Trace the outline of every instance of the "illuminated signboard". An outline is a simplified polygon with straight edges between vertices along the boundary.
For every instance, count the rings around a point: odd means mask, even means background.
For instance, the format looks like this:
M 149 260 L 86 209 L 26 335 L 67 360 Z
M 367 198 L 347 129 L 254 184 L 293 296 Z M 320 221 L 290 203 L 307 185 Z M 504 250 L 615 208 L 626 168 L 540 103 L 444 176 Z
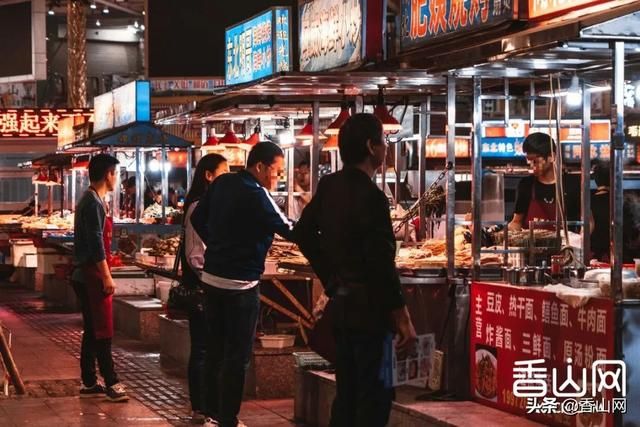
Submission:
M 208 92 L 224 86 L 226 82 L 221 78 L 216 78 L 212 79 L 151 79 L 151 88 L 154 93 L 161 92 L 181 91 L 192 92 Z
M 141 80 L 132 82 L 122 86 L 109 92 L 94 98 L 94 105 L 95 113 L 94 132 L 96 133 L 126 125 L 135 122 L 149 122 L 151 118 L 150 89 L 150 82 Z
M 86 116 L 87 118 L 91 117 L 93 113 L 91 109 L 0 109 L 0 138 L 37 138 L 42 137 L 57 138 L 58 134 L 58 123 L 60 119 L 67 117 L 72 117 L 78 115 Z
M 579 7 L 600 3 L 607 0 L 528 0 L 529 10 L 529 18 L 536 18 L 570 10 Z
M 57 139 L 58 143 L 58 149 L 61 150 L 67 146 L 76 142 L 89 138 L 91 136 L 92 126 L 90 117 L 79 115 L 75 115 L 77 116 L 61 118 L 58 123 L 58 135 Z
M 317 72 L 342 67 L 362 61 L 363 55 L 363 24 L 365 0 L 312 0 L 301 5 L 299 14 L 300 24 L 300 71 L 307 72 Z
M 514 18 L 513 0 L 402 0 L 401 13 L 401 49 L 405 50 L 420 46 L 429 41 L 446 35 L 484 28 L 498 24 Z
M 225 79 L 227 85 L 245 83 L 270 76 L 277 72 L 290 71 L 290 19 L 289 8 L 272 8 L 241 23 L 226 29 L 225 35 L 226 45 Z

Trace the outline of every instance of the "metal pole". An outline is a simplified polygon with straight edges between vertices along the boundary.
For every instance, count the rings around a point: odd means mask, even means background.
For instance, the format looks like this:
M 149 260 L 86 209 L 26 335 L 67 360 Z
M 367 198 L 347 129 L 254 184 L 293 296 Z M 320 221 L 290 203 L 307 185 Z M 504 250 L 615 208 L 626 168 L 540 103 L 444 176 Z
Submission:
M 120 165 L 116 165 L 115 185 L 113 195 L 113 202 L 112 217 L 117 218 L 121 217 L 120 209 L 121 191 L 122 190 L 121 185 L 121 174 Z M 112 149 L 112 155 L 116 156 L 116 154 Z
M 402 171 L 403 167 L 402 163 L 403 163 L 401 144 L 404 142 L 397 142 L 394 144 L 395 152 L 395 163 L 394 167 L 395 171 L 395 184 L 394 195 L 395 203 L 399 205 L 401 196 L 400 185 L 402 178 Z
M 562 150 L 560 138 L 561 132 L 562 118 L 561 101 L 559 97 L 555 97 L 556 113 L 556 140 L 555 167 L 556 189 L 563 178 L 562 157 Z M 561 207 L 560 200 L 556 200 L 556 237 L 558 242 L 562 242 L 561 238 L 561 230 L 563 226 L 561 220 Z M 560 87 L 558 86 L 557 90 L 560 91 Z M 566 242 L 567 246 L 570 242 Z
M 188 147 L 187 150 L 186 172 L 187 178 L 186 189 L 184 189 L 188 192 L 191 186 L 192 178 L 193 180 L 192 173 L 193 149 L 191 147 Z
M 34 185 L 34 203 L 35 201 L 34 208 L 34 216 L 38 216 L 39 212 L 39 193 L 38 188 L 39 190 L 39 186 L 36 182 Z
M 77 175 L 77 171 L 74 169 L 72 169 L 71 174 L 71 198 L 70 209 L 73 213 L 75 210 L 76 203 Z
M 613 62 L 612 66 L 613 74 L 613 103 L 611 107 L 611 114 L 614 127 L 614 134 L 611 141 L 610 208 L 611 216 L 610 220 L 611 254 L 611 289 L 614 302 L 614 359 L 623 359 L 623 311 L 622 302 L 623 298 L 622 285 L 623 241 L 623 174 L 624 134 L 624 72 L 625 58 L 624 54 L 625 42 L 617 41 L 612 44 L 613 52 Z M 622 412 L 614 412 L 614 426 L 622 425 Z M 622 397 L 618 392 L 614 397 Z
M 143 196 L 144 192 L 143 185 L 144 187 L 144 175 L 143 158 L 143 154 L 140 148 L 135 148 L 136 174 L 136 212 L 135 216 L 136 220 L 136 223 L 139 223 L 143 215 L 144 209 L 144 200 Z
M 624 42 L 613 42 L 613 94 L 612 117 L 614 121 L 614 135 L 611 142 L 611 191 L 610 201 L 611 223 L 611 287 L 615 303 L 622 301 L 622 274 L 623 252 L 623 230 L 622 226 L 623 220 L 623 172 L 624 126 Z
M 447 175 L 446 196 L 446 233 L 447 265 L 448 275 L 450 278 L 454 277 L 455 261 L 455 163 L 455 138 L 456 128 L 455 124 L 456 118 L 456 83 L 454 75 L 449 74 L 447 77 L 447 140 L 447 165 L 452 165 Z
M 582 208 L 582 244 L 583 264 L 588 265 L 590 258 L 590 249 L 591 245 L 590 238 L 591 231 L 590 226 L 591 203 L 590 180 L 590 166 L 591 162 L 590 153 L 590 148 L 591 104 L 591 93 L 589 92 L 585 81 L 583 80 L 581 85 L 583 110 L 582 123 L 581 166 Z
M 320 133 L 319 135 L 320 127 L 320 105 L 318 101 L 314 101 L 312 105 L 312 115 L 313 137 L 312 144 L 310 150 L 310 189 L 312 196 L 316 192 L 319 180 L 319 171 L 320 149 L 321 149 L 320 142 Z
M 285 156 L 287 172 L 287 214 L 291 219 L 293 205 L 295 202 L 294 192 L 295 190 L 295 148 L 292 146 L 285 149 Z
M 473 219 L 472 242 L 473 276 L 474 280 L 478 279 L 480 274 L 481 246 L 481 234 L 482 220 L 481 216 L 482 194 L 482 165 L 481 148 L 482 120 L 481 81 L 480 77 L 473 77 L 473 129 L 472 152 L 472 166 L 471 170 L 472 174 L 472 221 Z
M 166 208 L 168 205 L 169 199 L 168 195 L 169 188 L 167 167 L 168 163 L 167 148 L 164 146 L 162 146 L 161 151 L 161 170 L 162 202 L 161 211 L 163 220 L 164 220 L 166 224 Z
M 427 125 L 427 103 L 422 103 L 420 107 L 420 120 L 419 124 L 420 136 L 417 144 L 418 166 L 418 199 L 426 190 L 426 151 Z M 418 241 L 424 240 L 426 236 L 427 225 L 425 219 L 425 211 L 422 205 L 419 210 L 419 227 L 417 238 Z

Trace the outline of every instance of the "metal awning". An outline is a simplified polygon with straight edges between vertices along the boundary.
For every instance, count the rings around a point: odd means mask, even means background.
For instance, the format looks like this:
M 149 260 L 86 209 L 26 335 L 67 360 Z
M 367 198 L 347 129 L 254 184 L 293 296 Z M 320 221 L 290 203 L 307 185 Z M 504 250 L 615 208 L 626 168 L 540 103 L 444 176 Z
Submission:
M 69 153 L 84 153 L 98 150 L 109 147 L 128 148 L 158 148 L 162 147 L 171 148 L 187 148 L 191 147 L 192 143 L 179 137 L 163 131 L 158 127 L 151 123 L 141 122 L 136 122 L 131 124 L 96 134 L 85 140 L 74 143 L 64 147 L 64 152 Z
M 166 110 L 156 116 L 156 124 L 194 123 L 235 119 L 239 120 L 245 116 L 255 118 L 262 112 L 273 115 L 290 116 L 310 113 L 311 103 L 315 101 L 320 102 L 323 107 L 339 107 L 344 97 L 362 96 L 373 103 L 380 87 L 384 88 L 385 100 L 389 103 L 411 102 L 412 98 L 421 99 L 426 95 L 444 95 L 446 91 L 446 78 L 442 75 L 431 75 L 422 70 L 400 70 L 396 71 L 376 70 L 318 73 L 304 73 L 300 72 L 282 73 L 272 77 L 243 85 L 232 86 L 220 91 L 218 95 L 202 102 L 186 104 L 176 108 Z

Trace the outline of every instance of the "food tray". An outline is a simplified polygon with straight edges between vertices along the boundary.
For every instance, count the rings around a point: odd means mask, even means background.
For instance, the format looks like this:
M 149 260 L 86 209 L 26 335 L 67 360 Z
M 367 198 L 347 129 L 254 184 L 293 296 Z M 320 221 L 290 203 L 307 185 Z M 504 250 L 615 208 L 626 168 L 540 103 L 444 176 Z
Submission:
M 295 342 L 295 335 L 264 335 L 259 337 L 262 347 L 265 348 L 283 349 L 284 348 L 293 347 Z

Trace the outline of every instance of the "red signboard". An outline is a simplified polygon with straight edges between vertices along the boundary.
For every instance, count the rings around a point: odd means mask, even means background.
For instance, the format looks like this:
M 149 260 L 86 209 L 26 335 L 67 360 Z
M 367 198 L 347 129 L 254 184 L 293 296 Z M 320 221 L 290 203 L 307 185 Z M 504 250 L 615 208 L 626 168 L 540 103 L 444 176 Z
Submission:
M 89 109 L 0 109 L 0 138 L 23 138 L 46 137 L 56 138 L 58 134 L 58 121 L 62 118 L 80 115 L 90 118 L 93 114 L 93 110 Z
M 553 14 L 557 14 L 559 12 L 563 12 L 580 7 L 600 3 L 607 0 L 529 0 L 529 18 L 536 18 Z
M 544 360 L 545 378 L 548 388 L 547 397 L 556 396 L 552 382 L 552 370 L 557 369 L 557 384 L 563 384 L 569 377 L 567 373 L 567 359 L 571 359 L 572 379 L 580 384 L 582 368 L 587 368 L 590 373 L 594 361 L 614 359 L 613 304 L 611 300 L 602 298 L 591 298 L 585 306 L 575 308 L 556 297 L 554 293 L 536 289 L 530 289 L 495 283 L 473 283 L 471 290 L 470 340 L 471 392 L 474 399 L 483 404 L 530 418 L 548 425 L 579 427 L 584 425 L 595 426 L 613 426 L 613 416 L 609 414 L 580 414 L 572 416 L 563 413 L 527 414 L 527 398 L 515 396 L 514 391 L 516 362 Z M 598 422 L 591 418 L 588 423 L 586 417 L 595 417 Z M 605 389 L 605 397 L 610 397 Z

